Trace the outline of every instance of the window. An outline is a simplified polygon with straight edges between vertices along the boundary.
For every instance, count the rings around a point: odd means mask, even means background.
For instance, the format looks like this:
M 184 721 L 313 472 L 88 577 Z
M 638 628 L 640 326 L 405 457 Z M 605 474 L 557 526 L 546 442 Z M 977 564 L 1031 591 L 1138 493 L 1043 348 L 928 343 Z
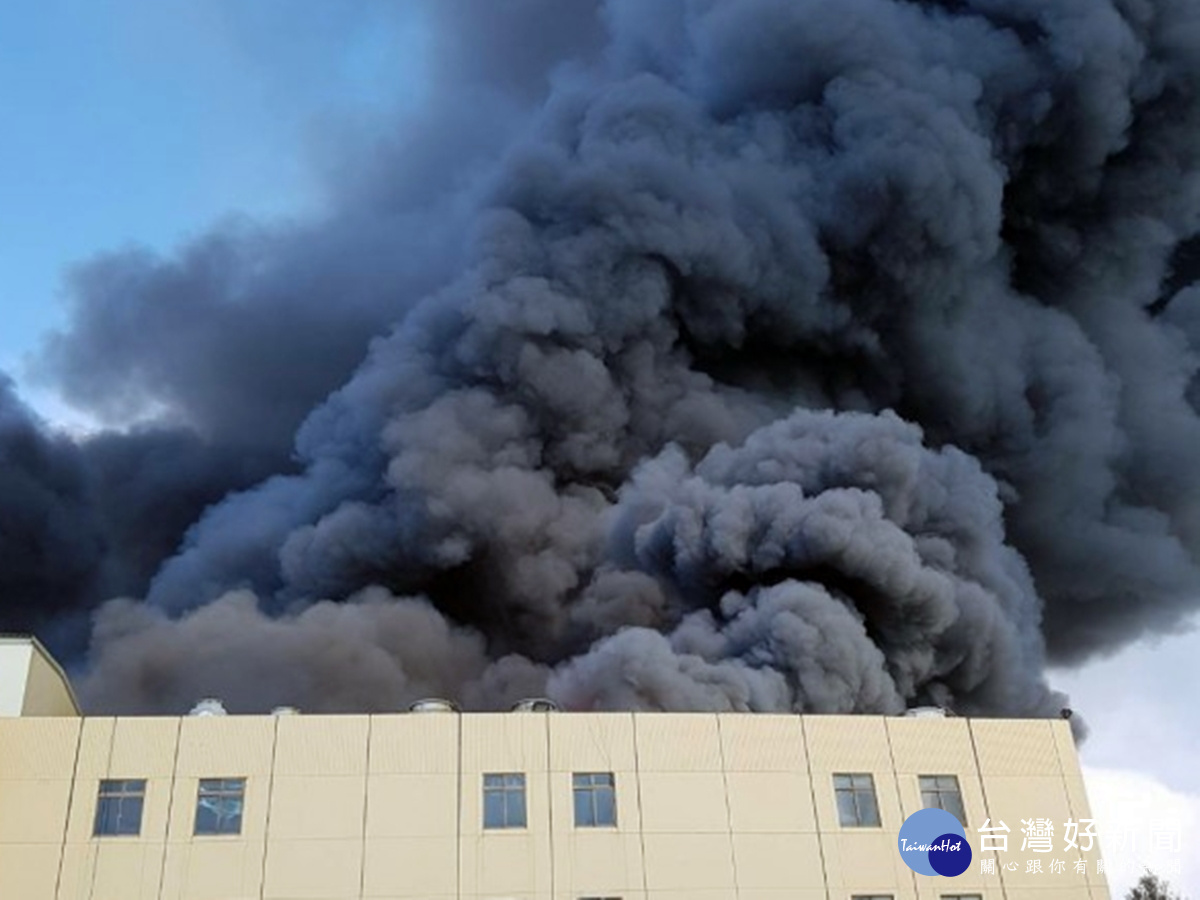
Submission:
M 950 775 L 938 775 L 934 776 L 919 776 L 923 807 L 928 808 L 939 808 L 951 813 L 958 819 L 960 823 L 965 823 L 966 819 L 959 784 L 956 776 Z
M 130 780 L 104 780 L 100 781 L 94 825 L 94 836 L 139 835 L 147 781 L 143 779 Z
M 616 897 L 581 897 L 577 900 L 622 900 L 622 898 Z
M 616 826 L 615 791 L 614 777 L 612 773 L 575 773 L 573 779 L 575 826 L 580 827 Z M 611 898 L 597 898 L 597 900 L 611 900 Z
M 982 900 L 981 894 L 954 894 L 952 895 L 940 895 L 942 900 Z
M 525 828 L 527 823 L 526 816 L 525 775 L 517 773 L 505 773 L 501 774 L 483 774 L 484 816 L 484 828 L 490 829 L 511 828 Z
M 201 779 L 199 783 L 194 830 L 194 835 L 235 835 L 241 833 L 242 816 L 244 804 L 245 778 L 224 778 L 222 779 Z
M 840 823 L 844 827 L 878 827 L 880 822 L 872 776 L 868 774 L 835 774 L 833 777 Z
M 894 895 L 852 895 L 851 900 L 894 900 Z

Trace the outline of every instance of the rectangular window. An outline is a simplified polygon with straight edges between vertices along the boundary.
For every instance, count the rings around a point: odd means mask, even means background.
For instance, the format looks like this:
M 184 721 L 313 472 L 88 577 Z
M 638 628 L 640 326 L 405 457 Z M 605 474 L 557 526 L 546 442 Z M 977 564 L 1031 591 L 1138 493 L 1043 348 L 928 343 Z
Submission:
M 526 812 L 525 775 L 518 773 L 493 773 L 483 775 L 484 828 L 489 829 L 516 828 L 525 828 L 527 823 Z
M 573 779 L 575 826 L 580 827 L 595 827 L 616 826 L 615 791 L 614 775 L 610 773 L 574 773 Z
M 871 774 L 835 774 L 833 777 L 840 823 L 842 827 L 879 827 L 880 821 L 873 781 Z
M 851 900 L 894 900 L 894 895 L 852 895 Z
M 236 835 L 241 833 L 245 788 L 245 778 L 200 779 L 198 790 L 194 830 L 194 835 Z
M 94 836 L 139 835 L 145 794 L 146 779 L 127 779 L 125 780 L 104 780 L 100 781 L 94 825 Z
M 956 776 L 952 775 L 919 776 L 923 808 L 938 808 L 949 812 L 955 816 L 960 822 L 965 824 L 966 820 L 959 783 Z
M 982 900 L 982 896 L 978 894 L 956 894 L 952 895 L 940 895 L 941 900 Z

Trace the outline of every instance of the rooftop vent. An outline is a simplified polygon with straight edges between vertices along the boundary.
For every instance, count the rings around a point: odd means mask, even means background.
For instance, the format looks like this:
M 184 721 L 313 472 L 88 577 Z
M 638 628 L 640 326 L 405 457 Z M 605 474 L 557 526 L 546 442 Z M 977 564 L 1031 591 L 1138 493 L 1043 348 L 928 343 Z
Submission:
M 189 716 L 224 716 L 228 713 L 219 699 L 211 698 L 206 698 L 199 701 L 189 712 Z
M 947 710 L 941 707 L 929 706 L 921 706 L 907 709 L 904 716 L 914 718 L 945 718 L 947 715 Z
M 271 715 L 275 716 L 292 715 L 298 715 L 301 711 L 297 708 L 292 706 L 278 706 L 271 710 Z
M 414 713 L 437 712 L 460 712 L 459 707 L 452 701 L 440 698 L 425 698 L 416 701 L 409 706 L 409 711 Z
M 528 698 L 520 700 L 512 707 L 512 711 L 517 712 L 553 712 L 559 710 L 559 706 L 553 701 L 547 698 Z

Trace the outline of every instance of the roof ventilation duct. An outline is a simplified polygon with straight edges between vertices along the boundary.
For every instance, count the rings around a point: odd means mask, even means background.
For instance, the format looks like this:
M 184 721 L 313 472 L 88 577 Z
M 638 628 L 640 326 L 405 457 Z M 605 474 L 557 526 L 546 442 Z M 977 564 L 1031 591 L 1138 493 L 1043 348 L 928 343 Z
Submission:
M 206 698 L 199 701 L 189 712 L 189 716 L 223 716 L 227 715 L 227 711 L 220 700 L 215 698 Z
M 552 712 L 559 711 L 559 707 L 557 703 L 547 698 L 538 697 L 522 699 L 512 706 L 512 711 L 517 712 Z
M 415 713 L 438 712 L 460 712 L 459 707 L 452 701 L 440 698 L 425 698 L 416 701 L 409 706 L 409 711 Z
M 918 718 L 945 718 L 947 715 L 947 710 L 941 707 L 931 706 L 921 706 L 907 709 L 904 713 L 905 717 Z

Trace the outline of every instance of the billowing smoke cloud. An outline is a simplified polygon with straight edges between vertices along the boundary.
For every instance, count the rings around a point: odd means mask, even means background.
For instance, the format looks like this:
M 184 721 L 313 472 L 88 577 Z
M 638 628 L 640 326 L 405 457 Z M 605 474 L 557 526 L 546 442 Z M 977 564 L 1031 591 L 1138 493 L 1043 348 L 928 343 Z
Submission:
M 185 429 L 143 428 L 122 434 L 103 434 L 78 442 L 50 433 L 13 393 L 10 381 L 0 376 L 0 557 L 0 631 L 35 631 L 57 650 L 68 656 L 85 648 L 89 629 L 87 610 L 114 594 L 144 590 L 160 563 L 176 549 L 187 529 L 204 508 L 236 489 L 252 485 L 270 469 L 253 454 L 207 442 Z
M 417 137 L 384 140 L 377 163 L 340 186 L 338 211 L 300 233 L 217 236 L 172 263 L 121 258 L 82 271 L 75 324 L 51 349 L 50 367 L 76 401 L 161 402 L 201 434 L 277 453 L 302 415 L 289 468 L 208 508 L 135 599 L 99 607 L 84 694 L 93 708 L 179 710 L 200 694 L 221 693 L 233 707 L 394 708 L 431 691 L 484 707 L 543 690 L 572 707 L 894 712 L 927 701 L 975 714 L 1052 715 L 1062 702 L 1044 683 L 1045 661 L 1078 662 L 1146 633 L 1179 627 L 1200 596 L 1200 475 L 1195 296 L 1176 248 L 1200 230 L 1200 6 L 1191 0 L 719 0 L 559 4 L 538 0 L 473 18 L 477 4 L 440 3 L 434 16 L 437 79 Z
M 101 565 L 102 545 L 89 498 L 83 465 L 76 447 L 68 440 L 45 435 L 36 419 L 16 398 L 10 380 L 0 375 L 0 513 L 0 592 L 4 605 L 4 629 L 40 627 L 78 602 L 94 581 Z
M 490 660 L 483 637 L 456 628 L 426 602 L 395 597 L 376 587 L 359 593 L 343 603 L 317 602 L 294 615 L 276 619 L 263 617 L 252 594 L 237 591 L 199 610 L 181 626 L 146 605 L 117 600 L 105 606 L 97 626 L 97 641 L 125 648 L 120 658 L 109 658 L 107 677 L 124 688 L 107 702 L 114 712 L 139 712 L 148 708 L 183 708 L 195 702 L 196 674 L 179 664 L 184 659 L 205 671 L 200 681 L 235 711 L 262 711 L 286 698 L 311 712 L 394 711 L 396 699 L 455 694 L 471 706 L 493 707 L 506 705 L 542 690 L 546 673 L 520 657 Z

